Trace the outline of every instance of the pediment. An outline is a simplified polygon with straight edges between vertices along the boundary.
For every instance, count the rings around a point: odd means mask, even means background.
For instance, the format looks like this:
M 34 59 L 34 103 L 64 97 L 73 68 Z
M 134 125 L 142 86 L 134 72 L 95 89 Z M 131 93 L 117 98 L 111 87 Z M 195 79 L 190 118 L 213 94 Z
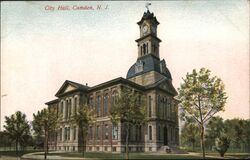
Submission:
M 55 96 L 60 97 L 58 96 L 63 95 L 69 92 L 71 92 L 79 89 L 84 90 L 82 89 L 87 89 L 87 87 L 78 83 L 66 80 L 63 84 L 58 91 Z
M 63 92 L 64 93 L 77 89 L 77 88 L 69 84 L 65 89 Z
M 149 88 L 153 87 L 158 88 L 171 94 L 175 96 L 178 94 L 176 90 L 172 84 L 171 80 L 169 79 L 168 79 L 165 78 L 161 80 L 154 84 L 150 86 L 148 86 Z

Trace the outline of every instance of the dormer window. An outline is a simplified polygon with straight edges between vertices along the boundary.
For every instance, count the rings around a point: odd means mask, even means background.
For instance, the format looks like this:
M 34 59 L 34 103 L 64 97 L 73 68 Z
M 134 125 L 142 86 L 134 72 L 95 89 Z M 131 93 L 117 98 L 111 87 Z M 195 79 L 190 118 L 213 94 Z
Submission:
M 135 73 L 138 73 L 143 71 L 143 62 L 140 60 L 136 62 L 135 67 Z

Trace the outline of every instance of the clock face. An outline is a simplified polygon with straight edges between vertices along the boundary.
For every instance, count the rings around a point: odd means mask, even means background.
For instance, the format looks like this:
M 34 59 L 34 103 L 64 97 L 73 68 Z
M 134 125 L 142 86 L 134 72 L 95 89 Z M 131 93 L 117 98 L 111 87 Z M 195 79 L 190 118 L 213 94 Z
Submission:
M 143 33 L 147 33 L 148 29 L 148 26 L 146 25 L 142 27 L 144 28 L 142 29 Z

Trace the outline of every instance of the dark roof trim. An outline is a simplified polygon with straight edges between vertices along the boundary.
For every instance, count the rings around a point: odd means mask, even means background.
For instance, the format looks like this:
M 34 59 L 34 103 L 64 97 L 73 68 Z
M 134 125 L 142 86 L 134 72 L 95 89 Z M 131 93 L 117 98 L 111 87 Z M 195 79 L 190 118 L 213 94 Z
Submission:
M 153 12 L 151 13 L 150 13 L 149 9 L 147 12 L 144 12 L 143 16 L 139 22 L 136 23 L 139 25 L 141 25 L 142 24 L 144 20 L 146 20 L 150 19 L 151 21 L 155 21 L 153 22 L 157 24 L 155 25 L 161 24 L 157 21 L 156 17 L 155 17 Z
M 162 42 L 161 39 L 160 39 L 153 34 L 151 33 L 149 34 L 144 36 L 134 41 L 138 42 L 143 39 L 147 38 L 147 37 L 151 36 L 156 39 L 160 42 Z
M 54 104 L 58 102 L 60 100 L 58 99 L 54 99 L 54 100 L 47 102 L 44 104 L 49 105 Z
M 132 86 L 138 89 L 143 90 L 144 88 L 144 87 L 133 82 L 129 80 L 125 79 L 121 77 L 118 77 L 118 78 L 108 81 L 92 87 L 91 88 L 90 87 L 88 91 L 92 91 L 96 90 L 110 86 L 117 84 L 127 84 Z
M 61 95 L 60 92 L 69 84 L 70 84 L 75 87 L 78 88 L 73 91 L 75 91 L 79 89 L 82 90 L 88 90 L 89 87 L 78 83 L 72 81 L 66 80 L 60 88 L 55 95 L 57 97 Z
M 171 82 L 169 82 L 168 83 L 168 78 L 163 78 L 161 79 L 155 83 L 147 86 L 146 87 L 145 86 L 146 90 L 154 89 L 156 88 L 165 92 L 167 92 L 172 95 L 174 96 L 178 95 L 178 93 L 173 86 Z M 160 89 L 160 84 L 164 82 L 165 81 L 167 81 L 168 84 L 170 88 L 165 90 L 161 88 Z

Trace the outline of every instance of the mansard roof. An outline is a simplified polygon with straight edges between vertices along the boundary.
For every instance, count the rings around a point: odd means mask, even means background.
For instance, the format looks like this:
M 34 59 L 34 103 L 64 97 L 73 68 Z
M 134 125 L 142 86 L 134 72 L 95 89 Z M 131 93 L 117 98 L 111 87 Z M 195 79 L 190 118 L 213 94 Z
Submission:
M 136 63 L 133 64 L 130 68 L 127 73 L 127 79 L 143 74 L 150 71 L 155 71 L 161 74 L 170 79 L 172 79 L 172 77 L 167 67 L 165 67 L 164 72 L 161 71 L 160 66 L 163 63 L 165 63 L 165 59 L 161 60 L 157 57 L 151 54 L 150 54 L 143 56 L 137 59 L 137 61 L 142 61 L 143 65 L 143 71 L 141 72 L 136 73 L 135 66 L 136 68 Z
M 142 24 L 144 20 L 148 20 L 149 19 L 158 25 L 159 24 L 160 24 L 157 20 L 155 16 L 154 17 L 154 13 L 151 13 L 148 9 L 146 13 L 145 11 L 140 21 L 136 23 L 139 25 L 141 25 Z

